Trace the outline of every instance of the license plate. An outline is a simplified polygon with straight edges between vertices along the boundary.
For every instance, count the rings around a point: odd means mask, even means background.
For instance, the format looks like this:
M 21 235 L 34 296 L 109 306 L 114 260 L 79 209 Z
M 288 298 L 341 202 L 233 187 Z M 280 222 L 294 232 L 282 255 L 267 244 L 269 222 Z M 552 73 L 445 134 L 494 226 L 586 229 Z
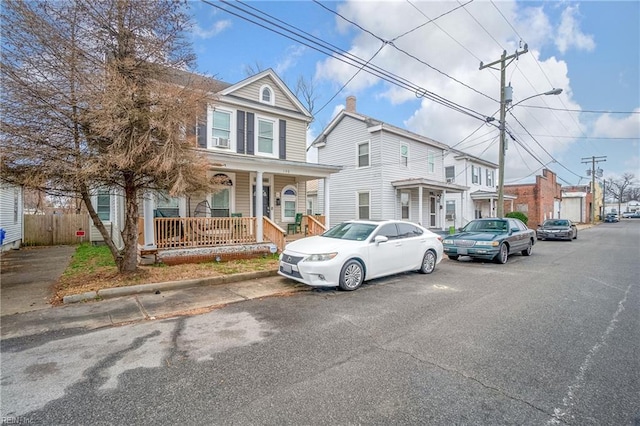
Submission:
M 288 273 L 292 273 L 292 266 L 288 264 L 284 263 L 281 265 L 283 272 Z
M 457 254 L 458 253 L 460 255 L 466 255 L 468 253 L 467 248 L 458 248 Z

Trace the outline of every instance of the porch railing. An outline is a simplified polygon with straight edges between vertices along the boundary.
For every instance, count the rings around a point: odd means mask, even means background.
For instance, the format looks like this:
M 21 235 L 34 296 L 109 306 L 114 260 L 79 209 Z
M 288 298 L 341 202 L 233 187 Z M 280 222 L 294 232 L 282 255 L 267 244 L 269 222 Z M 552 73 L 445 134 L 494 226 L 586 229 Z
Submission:
M 324 222 L 324 216 L 308 215 L 304 218 L 306 218 L 305 232 L 308 236 L 318 235 L 324 233 L 327 229 L 323 222 Z
M 286 231 L 277 225 L 277 224 L 266 217 L 263 217 L 263 234 L 265 239 L 270 241 L 276 245 L 279 252 L 283 252 L 285 244 L 285 239 Z
M 244 218 L 240 217 L 172 217 L 170 218 L 154 218 L 154 225 L 155 238 L 158 249 L 201 247 L 208 247 L 220 245 L 256 243 L 255 226 L 255 218 L 251 217 Z

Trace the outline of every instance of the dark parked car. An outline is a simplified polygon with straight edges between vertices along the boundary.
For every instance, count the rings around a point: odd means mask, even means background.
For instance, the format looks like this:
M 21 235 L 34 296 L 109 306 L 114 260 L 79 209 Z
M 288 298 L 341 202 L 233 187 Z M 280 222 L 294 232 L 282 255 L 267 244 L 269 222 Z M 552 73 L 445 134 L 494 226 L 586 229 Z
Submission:
M 619 220 L 616 214 L 610 213 L 606 215 L 605 218 L 604 222 L 608 222 L 611 223 L 615 222 L 619 222 Z
M 449 259 L 456 260 L 461 256 L 490 260 L 502 264 L 506 263 L 510 254 L 519 252 L 525 256 L 530 256 L 535 240 L 535 231 L 530 229 L 519 219 L 509 218 L 487 218 L 485 219 L 476 219 L 471 221 L 457 233 L 446 237 L 443 241 L 444 253 L 448 255 Z
M 576 225 L 567 219 L 547 219 L 538 228 L 536 232 L 537 240 L 554 239 L 570 240 L 577 239 L 578 231 Z

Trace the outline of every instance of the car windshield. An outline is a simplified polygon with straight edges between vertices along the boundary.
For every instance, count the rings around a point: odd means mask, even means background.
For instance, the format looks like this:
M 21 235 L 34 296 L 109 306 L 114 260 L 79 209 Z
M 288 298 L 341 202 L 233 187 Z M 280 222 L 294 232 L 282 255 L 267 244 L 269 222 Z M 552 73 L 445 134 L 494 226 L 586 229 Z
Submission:
M 506 232 L 508 228 L 506 221 L 502 220 L 481 220 L 477 221 L 472 221 L 467 224 L 463 229 L 463 231 L 470 232 Z
M 543 223 L 543 226 L 569 226 L 569 224 L 567 220 L 548 220 Z
M 323 237 L 334 238 L 339 239 L 361 241 L 367 239 L 377 226 L 373 224 L 369 224 L 348 222 L 344 222 L 334 227 L 322 234 Z

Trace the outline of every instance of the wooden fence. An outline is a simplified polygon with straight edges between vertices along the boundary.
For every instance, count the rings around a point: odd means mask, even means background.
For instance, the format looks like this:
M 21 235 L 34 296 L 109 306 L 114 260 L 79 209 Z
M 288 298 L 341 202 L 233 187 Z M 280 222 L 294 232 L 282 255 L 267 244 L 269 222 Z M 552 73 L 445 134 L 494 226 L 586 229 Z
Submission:
M 87 214 L 55 214 L 51 215 L 24 215 L 24 236 L 23 245 L 28 246 L 42 246 L 65 245 L 75 244 L 89 241 L 89 233 L 90 219 Z M 77 235 L 84 231 L 84 236 Z

